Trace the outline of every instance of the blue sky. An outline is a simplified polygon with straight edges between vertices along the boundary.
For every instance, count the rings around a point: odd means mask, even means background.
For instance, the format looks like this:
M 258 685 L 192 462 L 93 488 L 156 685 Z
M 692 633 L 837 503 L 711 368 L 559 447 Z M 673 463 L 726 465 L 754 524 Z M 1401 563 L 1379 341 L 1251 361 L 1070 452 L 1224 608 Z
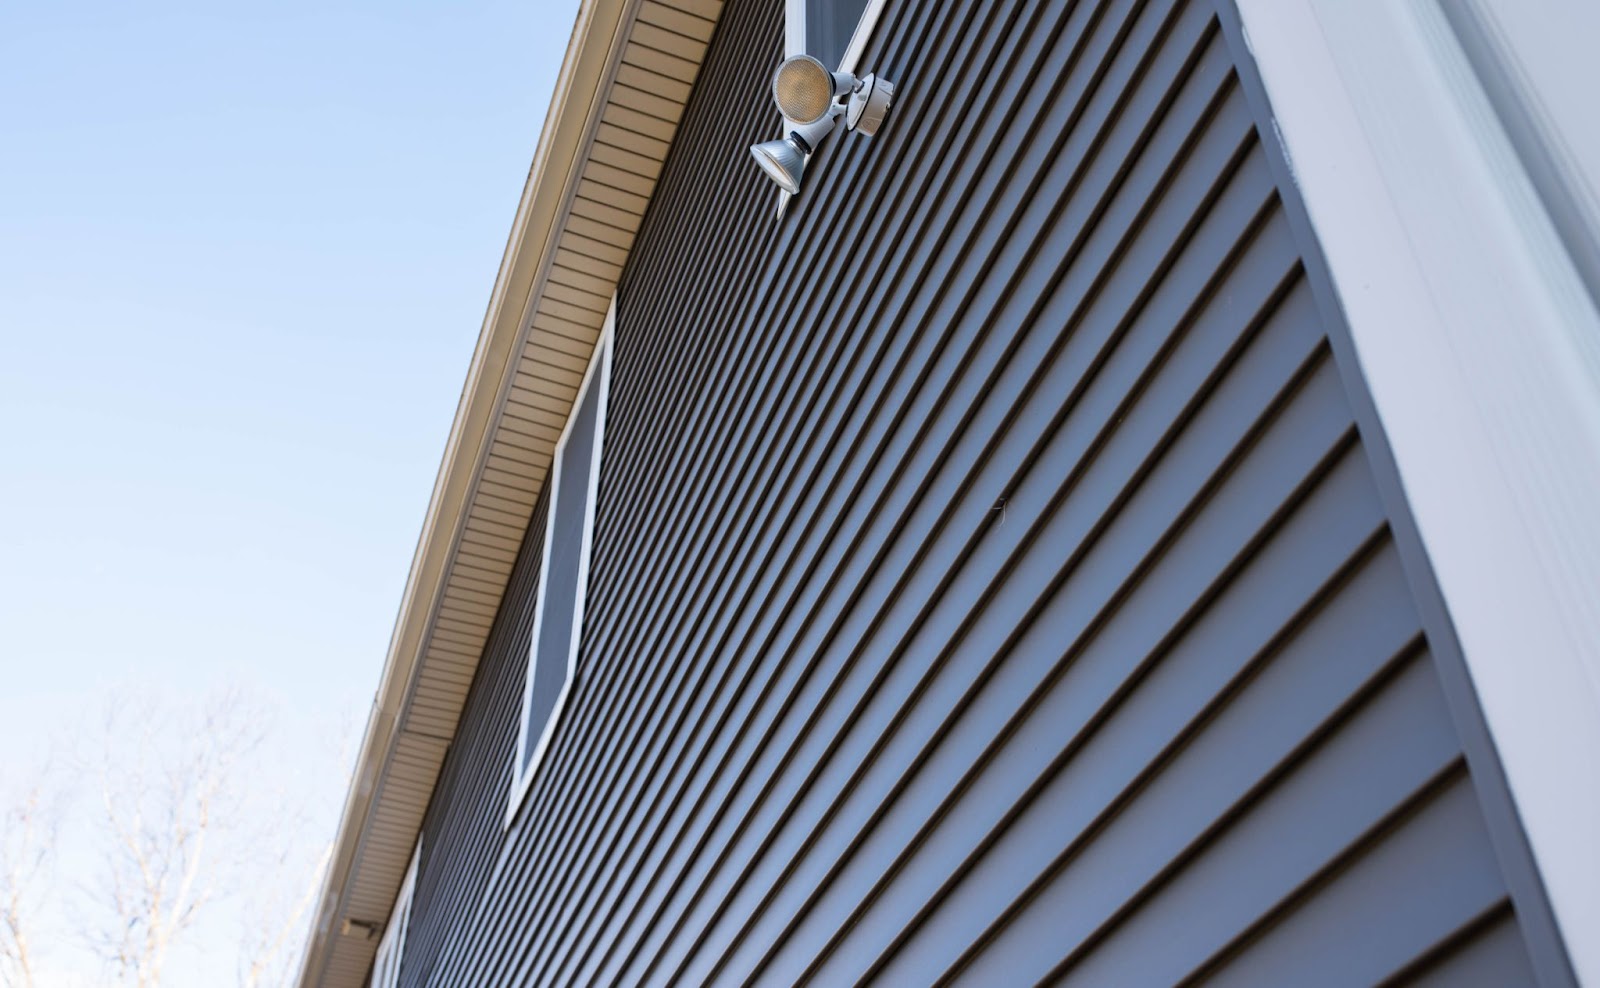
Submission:
M 400 594 L 455 405 L 571 27 L 574 0 L 423 5 L 391 2 L 76 3 L 9 4 L 0 16 L 0 702 L 0 773 L 23 771 L 116 691 L 130 687 L 193 694 L 216 682 L 243 682 L 282 705 L 286 733 L 308 736 L 332 721 L 362 721 L 376 685 Z

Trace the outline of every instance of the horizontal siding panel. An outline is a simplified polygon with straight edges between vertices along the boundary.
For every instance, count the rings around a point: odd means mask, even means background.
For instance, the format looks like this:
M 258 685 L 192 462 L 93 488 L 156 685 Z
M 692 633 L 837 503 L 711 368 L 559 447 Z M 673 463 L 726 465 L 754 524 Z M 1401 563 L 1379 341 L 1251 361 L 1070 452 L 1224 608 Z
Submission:
M 471 615 L 492 617 L 497 609 L 494 604 L 486 601 L 477 596 L 454 587 L 449 587 L 446 591 L 441 600 L 441 613 L 449 610 Z
M 520 519 L 525 519 L 532 509 L 533 505 L 519 497 L 515 499 L 501 496 L 492 492 L 481 490 L 473 506 L 475 514 L 479 508 L 512 514 Z M 530 430 L 540 428 L 536 424 L 530 424 L 524 427 Z
M 502 455 L 516 455 L 527 458 L 537 455 L 549 457 L 553 450 L 556 441 L 544 436 L 522 431 L 505 429 L 498 433 L 493 448 Z M 520 509 L 507 513 L 486 505 L 474 504 L 472 515 L 503 522 L 511 521 L 513 517 L 523 514 Z
M 516 553 L 498 546 L 486 543 L 480 539 L 468 539 L 469 532 L 464 534 L 461 544 L 463 551 L 470 551 L 474 556 L 488 559 L 508 565 L 515 562 Z M 483 613 L 474 608 L 467 608 L 464 613 L 470 614 L 472 619 L 486 625 L 494 618 L 492 613 Z M 441 614 L 449 604 L 448 599 L 443 599 Z
M 574 215 L 594 221 L 631 234 L 637 231 L 643 214 L 612 205 L 605 201 L 587 198 L 580 196 L 573 201 L 571 208 Z M 602 192 L 601 195 L 606 199 L 612 198 Z M 599 312 L 602 317 L 605 309 L 601 308 Z M 553 314 L 562 314 L 552 309 Z
M 719 18 L 724 7 L 723 0 L 659 0 L 664 6 L 708 20 L 715 21 Z
M 577 323 L 547 312 L 537 312 L 532 322 L 534 332 L 530 334 L 531 339 L 539 345 L 557 349 L 585 357 L 587 364 L 587 355 L 591 353 L 599 335 L 598 327 L 582 323 Z
M 558 400 L 550 396 L 524 388 L 514 387 L 504 407 L 503 415 L 520 423 L 530 423 L 542 428 L 554 428 L 558 434 L 565 424 L 557 410 L 559 406 Z M 526 484 L 518 491 L 525 494 Z
M 556 272 L 552 271 L 551 276 L 545 287 L 545 298 L 554 299 L 594 312 L 598 312 L 603 317 L 609 306 L 609 294 L 603 295 L 557 281 Z
M 591 166 L 597 163 L 654 184 L 660 174 L 661 164 L 659 160 L 631 149 L 597 141 L 591 149 Z M 626 260 L 626 252 L 612 245 L 610 241 L 599 241 L 586 238 L 569 226 L 564 237 L 574 244 L 573 248 L 620 264 Z M 674 80 L 623 65 L 618 72 L 626 72 L 631 69 L 637 73 L 636 82 L 640 85 L 653 85 L 658 92 L 664 91 L 663 84 L 683 86 Z
M 468 576 L 476 575 L 496 579 L 503 579 L 509 572 L 510 566 L 495 559 L 490 559 L 477 554 L 469 547 L 462 547 L 458 551 L 452 572 Z
M 652 158 L 658 158 L 666 153 L 667 143 L 661 139 L 635 129 L 630 125 L 603 118 L 596 130 L 596 142 Z M 573 209 L 574 215 L 598 220 L 631 233 L 637 230 L 637 223 L 631 220 L 623 223 L 594 216 L 577 208 L 576 203 Z M 615 107 L 608 107 L 608 113 Z
M 538 312 L 567 324 L 583 327 L 580 331 L 572 334 L 574 338 L 582 338 L 580 334 L 584 331 L 591 331 L 597 334 L 604 321 L 605 311 L 582 307 L 547 297 L 541 297 Z M 588 212 L 596 212 L 604 208 L 596 204 L 580 200 Z M 570 405 L 571 397 L 563 397 Z
M 547 457 L 541 462 L 539 458 L 525 455 L 525 451 L 508 448 L 504 450 L 494 449 L 486 460 L 485 474 L 495 476 L 498 482 L 505 483 L 523 482 L 530 485 L 536 482 L 542 482 L 549 461 Z
M 1462 985 L 1529 985 L 1537 983 L 1516 916 L 1507 905 L 1490 912 L 1455 937 L 1441 945 L 1434 955 L 1424 958 L 1413 969 L 1396 977 L 1393 982 L 1411 984 L 1422 988 L 1451 988 Z
M 683 83 L 694 83 L 698 67 L 695 63 L 668 51 L 631 41 L 624 50 L 622 63 L 635 66 L 664 75 Z
M 520 540 L 525 533 L 527 527 L 508 524 L 502 524 L 479 518 L 470 518 L 466 525 L 466 532 L 474 537 L 468 543 L 486 541 L 497 546 L 508 540 Z M 452 582 L 452 589 L 456 588 Z
M 703 43 L 710 42 L 715 25 L 715 12 L 708 16 L 701 16 L 687 10 L 651 0 L 645 0 L 640 6 L 638 14 L 639 20 Z
M 407 728 L 417 733 L 443 740 L 453 737 L 461 720 L 460 711 L 453 711 L 447 716 L 434 716 L 421 714 L 407 717 Z
M 526 372 L 519 368 L 513 378 L 513 386 L 526 392 L 531 396 L 530 400 L 543 404 L 566 403 L 574 400 L 582 374 L 548 364 L 533 361 L 528 363 Z M 497 432 L 497 440 L 501 438 Z
M 596 221 L 575 212 L 567 220 L 566 229 L 580 236 L 618 249 L 624 252 L 632 248 L 634 235 L 631 231 Z M 558 318 L 565 319 L 561 312 L 540 309 Z M 598 330 L 600 324 L 595 324 L 587 328 Z M 579 325 L 586 325 L 580 321 Z
M 472 682 L 470 673 L 463 671 L 451 676 L 444 670 L 431 670 L 427 676 L 419 679 L 416 689 L 417 695 L 425 698 L 434 703 L 452 703 L 458 708 Z
M 465 618 L 448 616 L 441 611 L 436 615 L 434 626 L 437 631 L 450 633 L 454 637 L 474 640 L 487 635 L 489 622 L 475 616 Z
M 477 656 L 471 648 L 441 640 L 436 642 L 430 641 L 427 653 L 430 661 L 453 662 L 470 666 Z
M 621 267 L 614 262 L 574 249 L 564 237 L 561 245 L 555 252 L 553 263 L 558 266 L 582 273 L 614 283 L 621 273 Z M 653 186 L 650 181 L 609 166 L 591 163 L 585 173 L 600 184 L 647 196 Z
M 572 366 L 576 359 L 559 355 L 557 359 L 544 359 L 546 355 L 557 351 L 540 350 L 530 345 L 517 365 L 514 386 L 520 391 L 539 394 L 539 406 L 508 402 L 499 432 L 513 432 L 531 435 L 545 435 L 552 430 L 558 435 L 565 422 L 557 420 L 556 413 L 547 406 L 560 400 L 551 392 L 545 389 L 542 382 L 547 382 L 563 389 L 570 389 L 574 380 L 581 382 L 584 368 Z
M 648 201 L 645 196 L 628 193 L 586 177 L 579 182 L 578 193 L 580 198 L 603 204 L 636 217 L 643 215 Z M 607 287 L 605 293 L 607 300 L 614 285 Z
M 782 219 L 746 148 L 777 125 L 766 86 L 782 52 L 783 4 L 736 1 L 716 29 L 699 88 L 689 89 L 716 4 L 646 0 L 551 279 L 533 327 L 561 338 L 520 355 L 510 438 L 495 445 L 484 481 L 541 498 L 485 508 L 524 518 L 480 530 L 520 546 L 425 821 L 425 853 L 401 975 L 403 984 L 986 984 L 1370 983 L 1467 971 L 1476 958 L 1520 984 L 1528 960 L 1414 598 L 1268 155 L 1211 3 L 890 3 L 862 61 L 907 84 L 878 137 L 830 136 Z M 505 826 L 548 504 L 522 464 L 553 424 L 531 379 L 585 367 L 608 286 L 620 271 L 616 347 L 578 676 L 526 801 Z M 467 564 L 451 579 L 464 600 L 438 622 L 481 621 L 495 593 Z M 429 682 L 419 712 L 467 685 L 456 675 Z M 682 132 L 655 180 L 680 102 Z
M 491 445 L 487 464 L 497 469 L 533 480 L 534 477 L 542 478 L 551 462 L 551 456 L 541 449 L 531 450 L 512 444 L 506 440 L 498 438 Z
M 536 493 L 530 494 L 526 485 L 509 486 L 485 480 L 480 482 L 478 497 L 494 504 L 509 508 L 514 507 L 524 510 L 531 510 L 537 499 Z M 524 425 L 542 425 L 537 415 L 528 410 L 530 414 L 522 419 Z
M 468 650 L 481 648 L 489 629 L 482 624 L 466 625 L 445 621 L 435 620 L 431 638 L 442 647 L 454 646 Z
M 680 33 L 664 29 L 641 18 L 641 22 L 636 25 L 630 36 L 632 45 L 640 45 L 659 51 L 669 53 L 697 66 L 704 54 L 706 46 L 704 42 Z
M 664 142 L 670 142 L 675 130 L 675 120 L 651 113 L 646 101 L 628 98 L 624 91 L 615 94 L 612 101 L 607 107 L 602 118 L 605 124 Z M 627 201 L 629 197 L 607 187 L 604 193 L 592 188 L 587 195 L 632 210 L 632 204 Z M 643 212 L 642 203 L 638 211 Z
M 462 541 L 464 545 L 483 546 L 503 551 L 509 545 L 519 544 L 526 531 L 526 515 L 519 513 L 517 522 L 500 523 L 487 520 L 481 517 L 469 516 L 463 528 Z M 456 588 L 452 585 L 447 585 L 446 594 L 454 592 Z M 469 597 L 475 602 L 482 602 L 478 597 Z

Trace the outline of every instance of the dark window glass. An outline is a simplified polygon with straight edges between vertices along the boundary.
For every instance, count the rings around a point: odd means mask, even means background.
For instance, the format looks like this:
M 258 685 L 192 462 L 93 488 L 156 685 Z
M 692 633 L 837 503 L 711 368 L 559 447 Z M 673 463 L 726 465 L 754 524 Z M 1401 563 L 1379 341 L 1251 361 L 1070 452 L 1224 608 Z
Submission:
M 806 53 L 814 56 L 832 69 L 840 63 L 865 8 L 867 0 L 806 0 Z
M 579 405 L 556 468 L 556 483 L 553 527 L 547 530 L 550 541 L 547 566 L 542 576 L 541 616 L 529 673 L 532 679 L 523 756 L 524 770 L 535 751 L 567 677 L 570 647 L 579 629 L 574 627 L 575 607 L 581 589 L 578 584 L 591 465 L 594 449 L 600 389 L 598 375 L 607 371 L 603 364 L 592 377 Z

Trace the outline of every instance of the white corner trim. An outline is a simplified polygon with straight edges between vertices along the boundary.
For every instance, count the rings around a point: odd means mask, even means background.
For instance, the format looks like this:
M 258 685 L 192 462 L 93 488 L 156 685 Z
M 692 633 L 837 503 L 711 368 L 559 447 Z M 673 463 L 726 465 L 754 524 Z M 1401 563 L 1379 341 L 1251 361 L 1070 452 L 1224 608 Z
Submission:
M 616 297 L 613 293 L 599 337 L 554 450 L 547 480 L 548 487 L 545 531 L 541 547 L 540 578 L 522 696 L 519 725 L 512 760 L 512 780 L 502 829 L 509 829 L 523 805 L 562 714 L 576 678 L 589 575 L 600 470 L 609 398 L 610 369 L 615 327 Z M 523 755 L 531 729 L 530 705 L 537 663 L 537 650 L 545 613 L 546 575 L 548 570 L 561 474 L 559 467 L 576 415 L 591 385 L 598 387 L 591 458 L 589 467 L 577 573 L 578 590 L 574 597 L 573 628 L 569 637 L 566 678 L 545 722 L 538 726 L 540 734 L 533 752 L 524 762 Z
M 1600 387 L 1581 352 L 1580 340 L 1600 338 L 1600 321 L 1497 118 L 1436 5 L 1385 0 L 1237 0 L 1241 22 L 1275 115 L 1277 128 L 1347 319 L 1358 360 L 1381 422 L 1579 982 L 1600 985 L 1600 743 Z
M 806 8 L 807 0 L 786 0 L 785 9 L 785 58 L 806 53 Z

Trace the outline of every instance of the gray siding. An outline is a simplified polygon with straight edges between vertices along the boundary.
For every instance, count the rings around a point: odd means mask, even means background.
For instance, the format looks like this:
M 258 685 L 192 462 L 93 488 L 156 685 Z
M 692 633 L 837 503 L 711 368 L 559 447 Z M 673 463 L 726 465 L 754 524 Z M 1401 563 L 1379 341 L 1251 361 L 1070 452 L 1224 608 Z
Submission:
M 892 3 L 864 64 L 902 84 L 902 99 L 878 139 L 830 138 L 783 221 L 744 147 L 775 130 L 764 84 L 781 53 L 781 3 L 730 2 L 623 282 L 587 614 L 575 689 L 518 821 L 502 832 L 544 523 L 538 510 L 430 811 L 402 976 L 404 984 L 886 983 L 1271 984 L 1531 984 L 1527 942 L 1482 811 L 1486 758 L 1467 762 L 1383 501 L 1230 49 L 1209 3 Z

